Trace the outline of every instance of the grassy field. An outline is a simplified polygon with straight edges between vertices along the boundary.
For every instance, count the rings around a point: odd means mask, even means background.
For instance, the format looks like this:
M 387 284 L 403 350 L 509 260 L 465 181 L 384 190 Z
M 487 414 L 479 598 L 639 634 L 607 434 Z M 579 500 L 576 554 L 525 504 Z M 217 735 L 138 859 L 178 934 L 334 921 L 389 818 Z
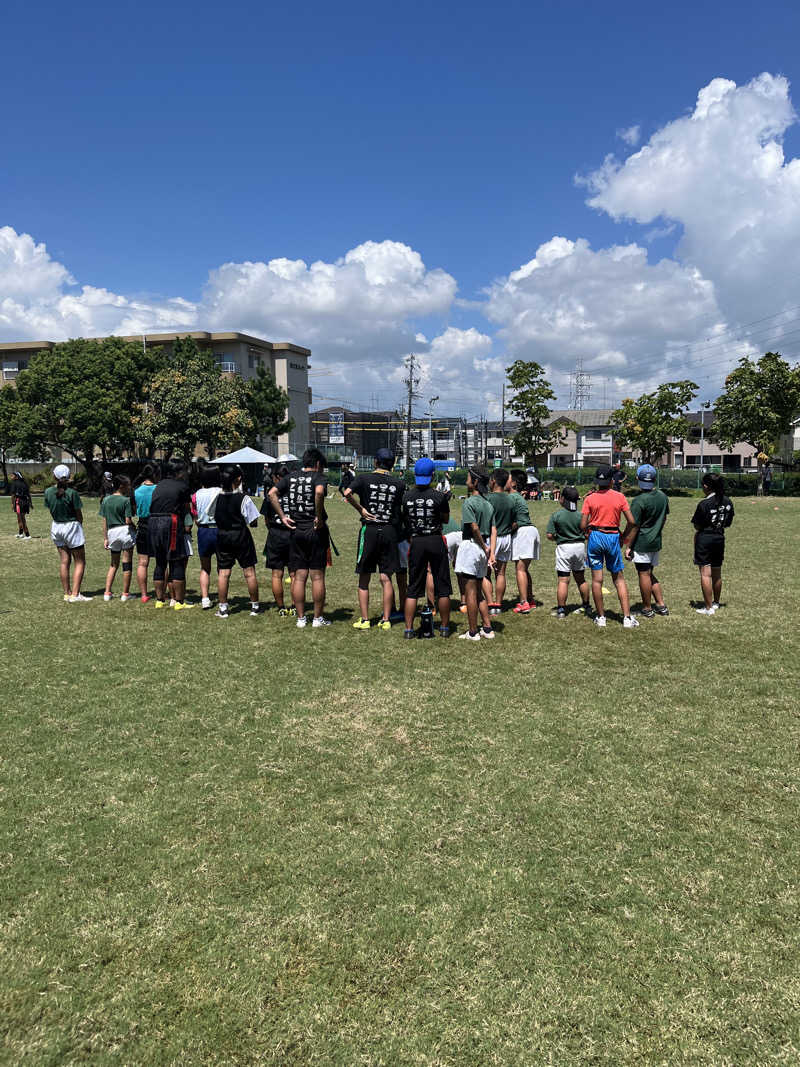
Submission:
M 0 1050 L 5 1063 L 634 1064 L 796 1064 L 800 1058 L 798 583 L 795 562 L 800 500 L 738 500 L 725 568 L 724 609 L 712 619 L 693 613 L 700 586 L 691 563 L 691 500 L 675 498 L 660 569 L 672 615 L 626 632 L 616 620 L 601 632 L 579 616 L 554 620 L 553 546 L 532 570 L 538 608 L 528 619 L 503 614 L 496 642 L 404 642 L 399 624 L 390 633 L 353 631 L 355 514 L 332 500 L 332 531 L 342 552 L 329 580 L 330 630 L 302 631 L 275 616 L 159 612 L 138 603 L 63 604 L 43 504 L 33 512 L 33 542 L 16 542 L 10 508 L 0 517 L 0 626 L 4 700 L 0 779 Z M 87 502 L 87 592 L 101 593 L 106 564 L 94 502 Z M 552 504 L 530 505 L 542 533 Z M 244 586 L 236 575 L 232 589 L 244 609 Z

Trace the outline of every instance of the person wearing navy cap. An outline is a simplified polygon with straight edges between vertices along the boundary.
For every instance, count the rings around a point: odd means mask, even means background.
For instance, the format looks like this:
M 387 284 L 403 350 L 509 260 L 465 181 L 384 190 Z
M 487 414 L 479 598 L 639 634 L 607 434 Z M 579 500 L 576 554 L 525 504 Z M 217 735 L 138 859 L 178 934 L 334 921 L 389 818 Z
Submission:
M 629 561 L 633 561 L 637 571 L 642 604 L 642 617 L 647 618 L 670 615 L 665 604 L 661 585 L 654 572 L 662 545 L 662 532 L 669 513 L 669 503 L 665 493 L 656 487 L 657 471 L 651 464 L 641 464 L 636 471 L 640 494 L 632 499 L 630 508 L 637 527 L 634 539 L 628 539 L 624 557 Z
M 408 586 L 405 604 L 405 638 L 414 638 L 413 621 L 419 597 L 424 594 L 429 566 L 432 577 L 441 620 L 440 633 L 442 637 L 449 637 L 450 599 L 452 588 L 447 547 L 443 534 L 443 526 L 449 519 L 449 499 L 447 495 L 430 487 L 436 464 L 425 456 L 417 461 L 414 469 L 415 487 L 407 491 L 403 499 L 403 511 L 410 533 L 410 544 L 408 564 Z

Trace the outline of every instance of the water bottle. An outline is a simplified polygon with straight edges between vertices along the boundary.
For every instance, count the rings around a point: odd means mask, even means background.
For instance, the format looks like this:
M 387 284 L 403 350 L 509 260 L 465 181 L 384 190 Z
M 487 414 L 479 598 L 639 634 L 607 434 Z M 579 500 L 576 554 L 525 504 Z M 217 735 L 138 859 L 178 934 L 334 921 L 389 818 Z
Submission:
M 419 638 L 434 638 L 433 617 L 433 613 L 430 607 L 426 606 L 422 611 L 420 617 L 420 621 Z

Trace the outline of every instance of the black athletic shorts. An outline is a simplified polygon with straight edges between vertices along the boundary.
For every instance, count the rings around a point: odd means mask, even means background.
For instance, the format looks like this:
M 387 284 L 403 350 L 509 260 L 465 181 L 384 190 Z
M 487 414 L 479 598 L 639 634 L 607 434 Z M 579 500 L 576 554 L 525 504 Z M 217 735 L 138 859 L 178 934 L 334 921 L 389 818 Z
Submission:
M 724 559 L 725 540 L 723 535 L 705 531 L 696 533 L 694 548 L 694 565 L 701 566 L 721 567 Z
M 391 575 L 400 570 L 397 532 L 395 527 L 390 525 L 363 524 L 359 534 L 357 550 L 356 574 L 371 574 L 377 568 L 381 574 Z
M 154 557 L 158 563 L 165 565 L 172 560 L 186 559 L 188 555 L 186 548 L 186 539 L 182 520 L 178 520 L 177 516 L 169 515 L 149 515 L 147 524 L 148 545 L 148 555 Z
M 145 517 L 138 520 L 136 540 L 136 550 L 138 555 L 143 555 L 147 556 L 151 553 L 149 551 L 148 530 L 149 518 Z
M 292 572 L 299 570 L 324 570 L 327 565 L 329 542 L 329 534 L 327 526 L 316 529 L 310 526 L 294 528 L 290 535 L 289 568 Z
M 281 570 L 289 567 L 291 532 L 287 527 L 270 527 L 265 546 L 265 564 L 268 569 Z
M 452 590 L 447 543 L 441 534 L 413 536 L 410 543 L 408 563 L 408 585 L 407 596 L 416 599 L 424 595 L 429 564 L 433 578 L 435 597 L 451 596 Z
M 257 562 L 257 555 L 254 542 L 249 530 L 235 532 L 218 530 L 217 547 L 217 570 L 231 570 L 236 562 L 241 568 L 255 567 Z

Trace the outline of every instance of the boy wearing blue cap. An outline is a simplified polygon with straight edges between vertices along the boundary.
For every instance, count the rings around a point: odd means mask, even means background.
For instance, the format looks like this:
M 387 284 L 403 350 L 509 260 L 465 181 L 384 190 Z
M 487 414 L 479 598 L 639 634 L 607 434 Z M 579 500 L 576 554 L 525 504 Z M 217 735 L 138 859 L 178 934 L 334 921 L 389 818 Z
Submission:
M 398 531 L 401 521 L 401 509 L 405 486 L 404 481 L 391 475 L 395 457 L 391 450 L 383 448 L 376 452 L 374 472 L 358 475 L 343 491 L 344 499 L 359 512 L 361 523 L 357 553 L 358 593 L 360 618 L 353 623 L 354 628 L 362 630 L 370 629 L 369 610 L 369 586 L 371 576 L 377 566 L 382 584 L 382 617 L 377 626 L 384 631 L 390 629 L 394 597 L 391 577 L 399 571 Z
M 633 561 L 637 569 L 642 605 L 642 617 L 651 618 L 656 614 L 666 616 L 670 613 L 665 604 L 660 584 L 654 572 L 662 545 L 662 533 L 669 511 L 668 498 L 656 485 L 657 472 L 651 464 L 642 464 L 637 469 L 638 484 L 641 491 L 631 502 L 630 508 L 636 525 L 636 531 L 632 541 L 629 537 L 624 555 L 628 561 Z
M 440 633 L 442 637 L 449 637 L 450 599 L 452 588 L 447 547 L 443 534 L 443 526 L 449 519 L 449 499 L 446 494 L 432 488 L 430 483 L 435 469 L 434 462 L 428 458 L 421 458 L 414 464 L 415 486 L 404 494 L 402 508 L 410 533 L 410 544 L 408 560 L 408 585 L 405 603 L 405 638 L 414 638 L 413 621 L 418 598 L 424 594 L 429 565 L 441 620 Z

